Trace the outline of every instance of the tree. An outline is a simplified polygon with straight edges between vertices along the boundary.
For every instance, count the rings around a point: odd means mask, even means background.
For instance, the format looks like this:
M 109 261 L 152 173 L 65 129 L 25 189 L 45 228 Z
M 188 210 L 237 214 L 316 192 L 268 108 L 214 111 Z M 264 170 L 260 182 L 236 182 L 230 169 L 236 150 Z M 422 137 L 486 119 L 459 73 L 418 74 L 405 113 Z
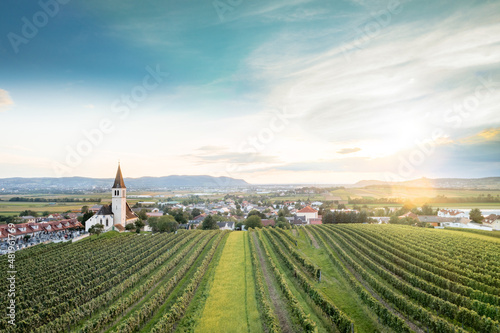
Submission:
M 202 214 L 200 213 L 202 213 L 200 209 L 196 208 L 194 208 L 191 212 L 191 216 L 194 218 L 200 215 Z
M 26 210 L 22 212 L 19 215 L 20 217 L 25 216 L 30 216 L 37 217 L 38 215 L 38 213 L 34 211 L 30 210 Z
M 147 214 L 147 210 L 143 208 L 144 209 L 141 209 L 137 215 L 138 216 L 140 220 L 147 220 L 148 218 Z
M 477 223 L 481 223 L 484 218 L 482 215 L 481 210 L 480 212 L 479 208 L 475 208 L 471 210 L 469 214 L 469 218 L 473 221 Z
M 260 216 L 256 215 L 251 215 L 253 216 L 249 216 L 246 220 L 246 222 L 245 224 L 247 229 L 252 228 L 262 228 L 263 226 Z
M 135 229 L 136 229 L 136 227 L 134 223 L 129 223 L 127 224 L 126 224 L 125 228 L 127 231 L 131 231 Z
M 81 211 L 82 214 L 84 214 L 88 212 L 89 208 L 87 205 L 83 205 L 85 206 L 82 206 Z
M 169 212 L 170 216 L 171 214 L 179 224 L 183 224 L 188 223 L 189 217 L 190 219 L 190 214 L 187 212 L 185 212 L 181 209 L 174 209 Z
M 90 219 L 94 214 L 92 211 L 86 211 L 88 212 L 84 213 L 83 217 L 81 218 L 81 222 L 84 228 L 85 228 L 86 222 L 86 221 Z
M 421 208 L 421 214 L 424 215 L 434 215 L 434 211 L 430 205 L 426 204 L 424 204 Z
M 139 219 L 135 222 L 136 232 L 139 233 L 140 233 L 141 228 L 145 226 L 145 224 L 143 220 Z
M 399 224 L 400 222 L 399 217 L 395 215 L 393 215 L 390 217 L 389 224 Z
M 219 229 L 217 225 L 216 220 L 211 216 L 213 215 L 209 215 L 203 220 L 202 225 L 202 229 L 205 230 L 214 230 Z
M 286 218 L 282 216 L 276 220 L 276 227 L 278 227 L 284 229 L 288 229 L 290 228 L 290 224 Z
M 104 229 L 104 225 L 102 224 L 96 224 L 89 228 L 89 232 L 90 234 L 94 234 L 99 235 Z
M 150 218 L 148 221 L 148 223 L 154 232 L 173 232 L 177 230 L 179 224 L 176 222 L 174 217 L 170 215 L 163 215 L 165 216 Z
M 266 217 L 266 215 L 262 213 L 257 210 L 253 209 L 255 210 L 250 211 L 247 217 L 247 218 L 256 215 L 254 216 L 258 216 L 262 219 L 265 219 Z

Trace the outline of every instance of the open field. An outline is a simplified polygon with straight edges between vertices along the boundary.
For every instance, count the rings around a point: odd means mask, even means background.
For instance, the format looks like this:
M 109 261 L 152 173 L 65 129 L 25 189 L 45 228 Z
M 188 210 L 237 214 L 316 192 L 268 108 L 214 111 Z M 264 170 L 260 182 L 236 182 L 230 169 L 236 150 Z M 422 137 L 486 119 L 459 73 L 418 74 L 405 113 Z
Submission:
M 476 197 L 480 195 L 488 195 L 495 196 L 500 195 L 500 190 L 479 190 L 457 189 L 446 189 L 424 188 L 385 187 L 368 187 L 364 188 L 349 188 L 336 190 L 331 192 L 332 195 L 336 195 L 347 201 L 349 195 L 351 198 L 360 197 L 383 198 L 395 197 L 396 198 L 407 198 L 411 199 L 420 198 L 432 198 L 438 196 L 455 197 L 459 198 L 468 197 Z
M 8 324 L 6 316 L 0 319 L 0 331 L 5 332 L 314 332 L 500 332 L 500 238 L 484 234 L 393 225 L 323 225 L 287 230 L 266 228 L 246 232 L 186 231 L 175 234 L 140 234 L 110 232 L 74 243 L 41 245 L 16 253 L 16 329 Z M 1 262 L 0 280 L 6 281 L 7 260 Z M 5 308 L 8 302 L 7 293 L 1 293 L 0 304 Z

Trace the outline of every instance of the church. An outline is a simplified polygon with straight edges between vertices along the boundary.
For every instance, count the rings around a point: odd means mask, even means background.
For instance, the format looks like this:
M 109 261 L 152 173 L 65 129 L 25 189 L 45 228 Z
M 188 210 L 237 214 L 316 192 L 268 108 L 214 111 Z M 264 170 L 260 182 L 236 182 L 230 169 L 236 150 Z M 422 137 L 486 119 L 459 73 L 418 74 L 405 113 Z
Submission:
M 131 209 L 126 200 L 126 186 L 125 186 L 120 166 L 119 164 L 112 190 L 112 201 L 110 205 L 103 205 L 97 213 L 85 222 L 85 230 L 88 231 L 93 225 L 100 224 L 104 225 L 104 231 L 116 230 L 119 231 L 124 231 L 126 224 L 133 223 L 138 220 L 138 216 Z

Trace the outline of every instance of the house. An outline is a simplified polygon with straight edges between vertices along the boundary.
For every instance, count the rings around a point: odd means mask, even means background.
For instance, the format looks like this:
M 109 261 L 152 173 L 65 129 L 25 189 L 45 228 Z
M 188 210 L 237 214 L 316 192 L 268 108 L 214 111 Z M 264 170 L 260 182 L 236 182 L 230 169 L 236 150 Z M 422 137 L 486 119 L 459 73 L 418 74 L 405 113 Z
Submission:
M 500 215 L 491 214 L 484 218 L 484 219 L 482 222 L 484 226 L 490 227 L 494 230 L 500 230 Z
M 125 186 L 120 166 L 119 164 L 114 183 L 112 187 L 112 203 L 109 205 L 103 205 L 97 213 L 88 220 L 86 221 L 85 226 L 87 232 L 93 225 L 102 224 L 104 227 L 104 231 L 107 231 L 116 229 L 119 231 L 125 230 L 126 224 L 133 223 L 138 220 L 138 216 L 131 209 L 127 202 L 126 195 L 126 186 Z
M 469 214 L 463 211 L 459 210 L 452 210 L 442 209 L 438 211 L 438 216 L 441 217 L 450 217 L 457 218 L 461 217 L 468 218 L 469 216 Z
M 60 214 L 58 213 L 56 213 L 48 215 L 48 219 L 53 220 L 61 220 L 65 218 Z
M 306 225 L 308 224 L 305 216 L 299 216 L 295 215 L 290 221 L 288 217 L 287 220 L 288 220 L 290 224 L 297 225 Z
M 22 219 L 24 223 L 34 223 L 36 222 L 36 218 L 32 216 L 22 216 L 21 219 Z
M 192 220 L 189 220 L 189 223 L 196 224 L 203 222 L 203 221 L 207 215 L 208 214 L 204 213 L 202 214 L 201 214 L 197 216 Z
M 390 217 L 370 217 L 370 218 L 375 220 L 380 224 L 388 224 L 390 219 Z
M 67 229 L 75 228 L 79 228 L 83 227 L 82 224 L 75 219 L 66 219 L 68 220 L 53 221 L 49 222 L 35 223 L 26 223 L 16 224 L 10 229 L 7 224 L 0 225 L 0 239 L 8 238 L 11 239 L 17 239 L 22 238 L 26 236 L 35 236 L 41 233 L 49 233 L 63 231 Z
M 100 205 L 96 204 L 89 208 L 89 211 L 93 212 L 95 214 L 101 209 L 103 205 Z
M 470 219 L 461 217 L 454 218 L 452 217 L 441 217 L 433 215 L 422 215 L 418 216 L 418 221 L 425 223 L 430 223 L 433 227 L 438 227 L 452 223 L 464 225 L 467 225 L 470 221 Z
M 418 215 L 410 211 L 398 217 L 401 218 L 399 219 L 408 217 L 414 219 L 418 219 Z
M 309 219 L 314 219 L 318 218 L 318 211 L 314 209 L 309 206 L 307 206 L 301 209 L 302 210 L 297 211 L 296 216 L 301 217 L 305 217 L 307 224 Z
M 308 223 L 312 225 L 318 225 L 322 224 L 322 218 L 320 217 L 316 218 L 312 218 L 308 220 Z
M 275 226 L 275 220 L 273 219 L 262 219 L 262 224 L 264 227 L 271 226 Z
M 235 226 L 235 223 L 233 222 L 218 222 L 217 225 L 218 226 L 220 230 L 234 230 Z
M 164 215 L 164 212 L 157 209 L 154 209 L 150 212 L 148 212 L 146 213 L 147 217 L 160 217 Z

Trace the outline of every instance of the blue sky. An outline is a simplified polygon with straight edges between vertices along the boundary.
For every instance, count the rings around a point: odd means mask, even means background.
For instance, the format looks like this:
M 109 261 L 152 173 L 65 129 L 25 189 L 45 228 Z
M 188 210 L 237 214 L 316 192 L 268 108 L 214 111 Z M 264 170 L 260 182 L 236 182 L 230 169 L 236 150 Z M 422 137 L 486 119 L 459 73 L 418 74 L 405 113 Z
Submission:
M 483 177 L 500 175 L 500 4 L 496 1 L 305 1 L 128 1 L 23 1 L 5 0 L 0 5 L 0 142 L 0 177 L 63 176 L 111 177 L 119 159 L 126 177 L 198 174 L 243 178 L 252 183 L 344 183 L 366 179 L 399 180 L 423 177 Z

